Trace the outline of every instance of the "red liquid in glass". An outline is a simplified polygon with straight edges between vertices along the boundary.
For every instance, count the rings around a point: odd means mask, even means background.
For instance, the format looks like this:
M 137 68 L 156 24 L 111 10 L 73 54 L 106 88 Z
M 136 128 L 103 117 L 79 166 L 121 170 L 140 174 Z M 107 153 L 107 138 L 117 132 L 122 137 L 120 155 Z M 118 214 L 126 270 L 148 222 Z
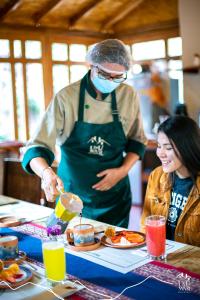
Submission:
M 161 256 L 165 254 L 165 250 L 166 232 L 166 225 L 164 224 L 157 225 L 157 221 L 155 220 L 156 221 L 151 221 L 151 225 L 146 225 L 146 241 L 148 253 L 152 256 L 157 256 L 155 257 Z

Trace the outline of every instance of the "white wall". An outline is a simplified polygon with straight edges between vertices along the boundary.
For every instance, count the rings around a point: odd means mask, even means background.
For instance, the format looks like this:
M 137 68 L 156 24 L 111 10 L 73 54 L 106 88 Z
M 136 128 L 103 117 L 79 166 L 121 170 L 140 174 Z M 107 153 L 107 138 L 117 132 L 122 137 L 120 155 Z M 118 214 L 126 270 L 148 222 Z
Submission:
M 184 67 L 193 67 L 194 54 L 196 53 L 200 54 L 200 0 L 179 0 L 179 12 L 180 32 L 183 42 L 183 63 Z M 198 122 L 198 116 L 200 112 L 200 69 L 198 74 L 192 74 L 184 73 L 184 96 L 185 102 L 188 108 L 189 115 Z

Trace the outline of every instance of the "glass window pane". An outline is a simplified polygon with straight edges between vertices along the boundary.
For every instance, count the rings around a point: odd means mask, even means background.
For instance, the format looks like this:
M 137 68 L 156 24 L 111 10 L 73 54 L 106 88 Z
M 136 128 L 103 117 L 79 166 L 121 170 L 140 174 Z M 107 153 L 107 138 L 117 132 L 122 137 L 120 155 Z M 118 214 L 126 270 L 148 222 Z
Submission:
M 52 60 L 57 61 L 66 61 L 68 58 L 68 48 L 66 44 L 62 43 L 52 43 Z
M 167 61 L 164 59 L 159 59 L 161 60 L 156 60 L 152 62 L 151 71 L 156 73 L 157 72 L 158 72 L 162 73 L 167 71 L 168 66 L 167 65 Z
M 162 58 L 166 57 L 165 56 L 165 44 L 164 40 L 155 40 L 157 41 L 153 41 L 138 43 L 132 45 L 132 51 L 133 59 L 136 61 L 151 59 Z
M 169 78 L 178 80 L 178 86 L 179 102 L 182 103 L 184 102 L 183 98 L 184 100 L 183 89 L 184 91 L 183 82 L 183 72 L 181 71 L 175 70 L 171 70 L 168 72 Z
M 68 67 L 69 66 L 61 65 L 53 65 L 53 90 L 55 95 L 59 90 L 60 90 L 69 84 Z
M 29 59 L 40 59 L 41 57 L 41 52 L 42 54 L 41 47 L 41 42 L 39 41 L 32 41 L 29 40 L 25 41 L 25 57 Z
M 74 65 L 70 66 L 70 83 L 73 82 L 77 81 L 83 77 L 87 72 L 88 70 L 86 66 L 80 65 Z
M 85 45 L 77 44 L 74 44 L 70 45 L 70 59 L 71 61 L 80 62 L 84 62 L 85 60 L 87 49 Z
M 43 80 L 43 74 L 42 65 L 38 63 L 30 63 L 26 65 L 27 83 L 28 106 L 29 118 L 29 122 L 30 136 L 32 136 L 36 129 L 38 125 L 38 122 L 41 118 L 44 112 L 45 107 L 44 106 L 44 101 Z
M 178 80 L 178 88 L 179 102 L 182 103 L 183 103 L 184 99 L 183 90 L 184 92 L 183 81 L 183 76 L 182 65 L 182 61 L 180 60 L 170 60 L 168 63 L 168 67 L 169 71 L 168 72 L 169 78 Z
M 15 84 L 16 88 L 17 108 L 17 113 L 18 131 L 18 137 L 20 141 L 25 141 L 26 139 L 26 134 L 25 115 L 25 111 L 24 92 L 23 73 L 23 65 L 20 63 L 16 63 L 15 66 L 15 76 L 16 80 Z
M 1 58 L 5 58 L 10 57 L 9 41 L 9 40 L 4 39 L 0 39 L 0 56 Z
M 169 60 L 168 65 L 168 69 L 173 70 L 182 70 L 183 65 L 182 60 L 175 60 L 171 59 L 173 60 Z
M 182 54 L 182 38 L 180 37 L 175 37 L 177 38 L 172 38 L 168 39 L 168 55 L 172 57 L 173 56 L 181 56 Z
M 22 50 L 21 41 L 19 40 L 14 40 L 14 57 L 17 58 L 21 58 L 22 56 Z
M 0 63 L 0 141 L 3 140 L 13 140 L 15 139 L 14 132 L 14 128 L 13 109 L 13 99 L 12 88 L 11 69 L 11 65 L 8 63 Z

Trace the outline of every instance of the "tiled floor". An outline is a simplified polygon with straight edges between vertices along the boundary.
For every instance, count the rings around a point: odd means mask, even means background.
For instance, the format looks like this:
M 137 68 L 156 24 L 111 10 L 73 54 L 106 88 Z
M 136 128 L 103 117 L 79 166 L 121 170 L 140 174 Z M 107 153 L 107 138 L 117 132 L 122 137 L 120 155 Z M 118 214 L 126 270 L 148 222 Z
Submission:
M 130 212 L 129 227 L 127 227 L 131 230 L 139 231 L 140 229 L 140 219 L 142 211 L 142 207 L 141 206 L 137 206 L 133 205 Z

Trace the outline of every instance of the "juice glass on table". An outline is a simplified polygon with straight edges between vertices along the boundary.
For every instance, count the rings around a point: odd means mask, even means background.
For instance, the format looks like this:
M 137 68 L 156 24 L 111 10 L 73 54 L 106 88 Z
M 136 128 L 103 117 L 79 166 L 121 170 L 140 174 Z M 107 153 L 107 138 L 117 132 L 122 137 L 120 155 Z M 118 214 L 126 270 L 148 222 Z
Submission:
M 42 245 L 43 257 L 44 264 L 46 277 L 49 280 L 53 282 L 60 282 L 64 280 L 65 280 L 66 268 L 65 255 L 64 248 L 64 244 L 60 241 L 52 240 L 48 240 L 50 241 L 44 241 Z
M 166 233 L 166 220 L 164 216 L 156 215 L 150 215 L 152 216 L 148 216 L 145 220 L 146 230 L 146 241 L 147 249 L 149 256 L 152 260 L 164 260 L 165 258 L 165 253 Z

